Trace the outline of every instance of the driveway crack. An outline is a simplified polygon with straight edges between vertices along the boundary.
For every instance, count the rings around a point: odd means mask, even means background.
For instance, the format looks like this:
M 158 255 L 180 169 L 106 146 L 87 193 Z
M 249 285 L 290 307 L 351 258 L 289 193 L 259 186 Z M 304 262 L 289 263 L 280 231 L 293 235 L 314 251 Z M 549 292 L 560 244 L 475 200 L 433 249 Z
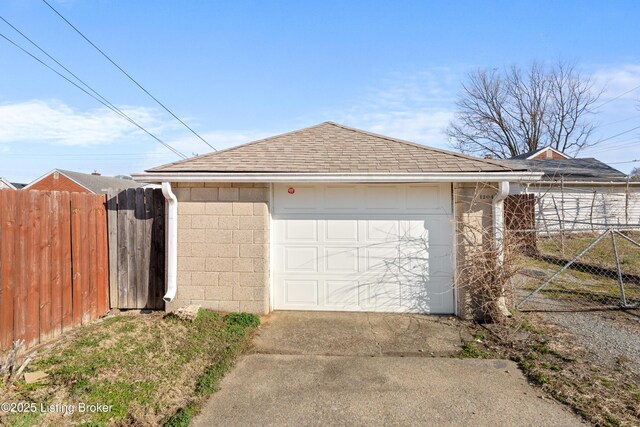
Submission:
M 380 356 L 384 355 L 383 354 L 382 348 L 378 339 L 377 333 L 375 331 L 372 323 L 370 319 L 370 315 L 371 314 L 367 313 L 366 317 L 370 328 L 370 330 L 374 338 L 375 343 L 378 349 L 379 355 Z

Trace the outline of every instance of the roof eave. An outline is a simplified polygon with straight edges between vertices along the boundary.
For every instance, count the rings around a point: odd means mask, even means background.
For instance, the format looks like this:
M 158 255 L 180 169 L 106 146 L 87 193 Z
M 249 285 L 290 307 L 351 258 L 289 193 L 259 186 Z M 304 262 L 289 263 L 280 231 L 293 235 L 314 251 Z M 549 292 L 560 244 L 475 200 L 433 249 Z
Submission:
M 507 171 L 503 172 L 468 172 L 446 173 L 400 173 L 372 174 L 318 173 L 230 173 L 208 172 L 156 172 L 136 173 L 130 174 L 135 181 L 152 183 L 171 182 L 263 182 L 267 183 L 274 182 L 370 182 L 375 183 L 392 182 L 396 183 L 409 182 L 495 182 L 499 181 L 520 182 L 526 182 L 539 181 L 544 174 L 540 172 L 522 171 Z

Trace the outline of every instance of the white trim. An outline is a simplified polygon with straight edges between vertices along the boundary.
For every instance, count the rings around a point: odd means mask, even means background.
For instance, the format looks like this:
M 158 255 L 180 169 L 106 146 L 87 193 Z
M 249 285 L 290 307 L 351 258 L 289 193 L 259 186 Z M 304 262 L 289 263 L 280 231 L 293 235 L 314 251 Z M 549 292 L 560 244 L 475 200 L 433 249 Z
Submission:
M 504 258 L 503 248 L 504 232 L 504 200 L 509 194 L 510 187 L 509 182 L 499 182 L 498 193 L 492 198 L 493 235 L 495 248 L 497 253 L 497 260 L 499 265 L 502 265 Z
M 544 173 L 528 171 L 524 172 L 480 172 L 458 173 L 407 173 L 371 174 L 317 173 L 220 173 L 198 172 L 178 172 L 164 173 L 160 172 L 144 173 L 135 173 L 131 174 L 135 181 L 152 183 L 161 182 L 268 182 L 362 182 L 399 183 L 422 182 L 494 182 L 503 181 L 518 182 L 539 181 Z
M 88 191 L 93 194 L 97 194 L 95 191 L 89 188 L 72 178 L 67 175 L 60 170 L 58 169 L 54 169 L 49 172 L 43 175 L 30 183 L 23 188 L 23 189 L 27 189 L 45 178 L 55 172 L 57 172 L 73 182 L 78 185 L 82 187 Z
M 605 186 L 627 186 L 627 183 L 632 186 L 640 186 L 640 181 L 578 181 L 564 181 L 563 184 L 566 185 L 589 185 L 598 186 L 596 185 Z M 560 186 L 562 181 L 547 181 L 541 180 L 535 182 L 536 184 L 547 185 L 555 185 Z M 531 184 L 529 181 L 527 184 Z
M 460 318 L 458 299 L 459 295 L 458 282 L 458 266 L 457 261 L 458 241 L 457 224 L 456 193 L 457 187 L 451 182 L 451 199 L 452 207 L 451 211 L 452 215 L 452 257 L 453 279 L 453 299 L 454 315 Z
M 556 153 L 564 157 L 564 159 L 571 159 L 571 157 L 564 153 L 558 150 L 553 148 L 553 147 L 548 146 L 538 150 L 533 154 L 525 159 L 527 160 L 531 160 L 548 150 L 551 150 Z
M 274 255 L 275 253 L 274 248 L 273 227 L 274 229 L 273 215 L 274 207 L 273 209 L 274 197 L 274 191 L 272 182 L 269 186 L 269 203 L 268 207 L 269 221 L 269 264 L 268 262 L 269 270 L 269 312 L 272 312 L 274 309 L 274 300 L 275 296 L 274 287 L 274 279 L 273 275 L 274 269 Z
M 1 182 L 6 185 L 7 188 L 5 189 L 9 189 L 16 190 L 16 187 L 4 178 L 0 177 L 0 182 Z M 2 189 L 1 187 L 0 189 Z

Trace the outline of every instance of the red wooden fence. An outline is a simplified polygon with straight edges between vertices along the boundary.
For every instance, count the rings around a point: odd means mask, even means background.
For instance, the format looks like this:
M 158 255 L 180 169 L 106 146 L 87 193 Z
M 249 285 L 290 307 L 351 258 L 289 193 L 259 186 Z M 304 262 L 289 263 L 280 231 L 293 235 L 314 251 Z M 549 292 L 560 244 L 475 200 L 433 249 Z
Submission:
M 24 339 L 27 347 L 46 341 L 70 329 L 87 323 L 105 314 L 109 311 L 107 220 L 104 196 L 89 194 L 57 192 L 0 190 L 0 350 L 8 350 L 14 340 Z

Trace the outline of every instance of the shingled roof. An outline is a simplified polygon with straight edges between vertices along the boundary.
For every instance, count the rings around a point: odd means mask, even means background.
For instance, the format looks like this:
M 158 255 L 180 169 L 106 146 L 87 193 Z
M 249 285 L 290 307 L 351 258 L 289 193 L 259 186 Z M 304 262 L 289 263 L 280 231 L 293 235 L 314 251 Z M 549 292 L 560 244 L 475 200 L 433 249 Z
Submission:
M 514 158 L 507 161 L 526 168 L 532 171 L 544 172 L 542 181 L 559 181 L 563 179 L 571 181 L 612 182 L 617 181 L 623 183 L 627 182 L 628 176 L 622 172 L 594 158 L 551 159 L 541 160 L 519 160 Z
M 481 159 L 380 135 L 330 122 L 325 122 L 318 125 L 252 142 L 246 144 L 149 169 L 148 172 L 282 173 L 348 173 L 367 174 L 394 173 L 439 173 L 507 172 L 527 170 L 517 164 L 505 164 L 498 161 Z

